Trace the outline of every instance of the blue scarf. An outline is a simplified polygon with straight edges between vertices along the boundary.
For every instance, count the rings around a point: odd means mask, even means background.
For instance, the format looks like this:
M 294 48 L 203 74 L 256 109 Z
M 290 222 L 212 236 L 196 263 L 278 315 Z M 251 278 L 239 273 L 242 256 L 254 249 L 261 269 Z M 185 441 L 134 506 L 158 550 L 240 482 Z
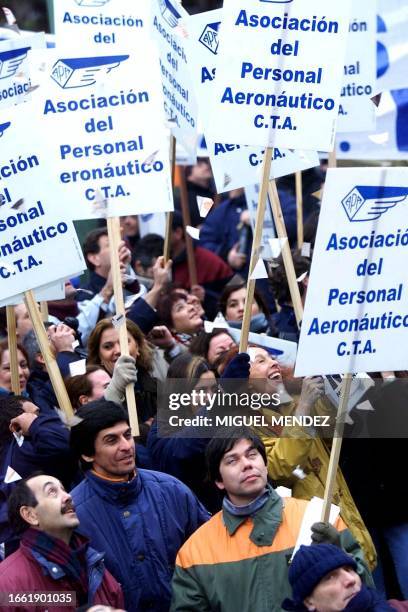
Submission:
M 262 508 L 268 500 L 270 496 L 270 492 L 267 487 L 257 498 L 248 504 L 244 506 L 237 506 L 232 503 L 227 497 L 224 497 L 223 504 L 223 508 L 228 512 L 234 516 L 250 516 L 254 514 Z

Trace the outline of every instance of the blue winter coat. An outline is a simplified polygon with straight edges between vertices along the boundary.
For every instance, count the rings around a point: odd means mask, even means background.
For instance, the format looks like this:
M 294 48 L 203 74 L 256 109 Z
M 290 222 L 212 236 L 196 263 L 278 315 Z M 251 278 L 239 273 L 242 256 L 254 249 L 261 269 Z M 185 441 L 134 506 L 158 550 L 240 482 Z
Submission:
M 113 482 L 104 480 L 89 472 L 81 483 L 71 491 L 80 523 L 80 531 L 91 539 L 92 547 L 105 552 L 106 567 L 121 584 L 125 597 L 126 611 L 131 612 L 141 612 L 145 610 L 160 612 L 168 611 L 171 597 L 171 582 L 177 551 L 193 532 L 209 518 L 209 514 L 185 485 L 171 476 L 158 472 L 139 469 L 135 478 L 129 482 Z

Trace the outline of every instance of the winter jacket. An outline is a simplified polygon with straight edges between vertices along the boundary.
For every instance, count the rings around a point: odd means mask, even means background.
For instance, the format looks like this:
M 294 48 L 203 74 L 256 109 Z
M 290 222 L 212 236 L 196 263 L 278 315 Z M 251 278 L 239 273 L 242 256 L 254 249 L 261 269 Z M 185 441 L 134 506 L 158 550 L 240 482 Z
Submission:
M 163 437 L 159 435 L 157 419 L 155 420 L 148 435 L 147 447 L 150 452 L 153 468 L 171 475 L 177 478 L 187 485 L 211 513 L 219 511 L 221 507 L 222 497 L 219 492 L 206 478 L 207 471 L 205 459 L 205 449 L 210 439 L 202 437 L 197 432 L 197 438 L 193 437 L 195 428 L 191 427 L 186 428 L 178 434 L 167 437 Z
M 106 567 L 121 584 L 124 592 L 127 612 L 141 612 L 145 610 L 164 612 L 168 610 L 171 596 L 170 585 L 177 552 L 186 539 L 204 522 L 209 519 L 209 515 L 187 487 L 173 477 L 157 472 L 139 469 L 136 477 L 129 482 L 112 482 L 100 478 L 88 471 L 85 479 L 71 492 L 80 522 L 80 531 L 91 539 L 92 546 L 105 552 Z
M 0 594 L 15 594 L 23 592 L 46 592 L 65 593 L 73 590 L 72 586 L 63 569 L 54 563 L 50 562 L 37 552 L 31 550 L 27 547 L 20 545 L 19 549 L 0 564 Z M 123 596 L 120 586 L 110 573 L 104 568 L 103 559 L 103 553 L 99 553 L 89 547 L 86 554 L 88 570 L 88 587 L 89 591 L 88 604 L 96 604 L 109 605 L 115 608 L 123 608 Z M 22 603 L 18 605 L 0 605 L 0 612 L 6 612 L 10 610 L 18 612 L 43 612 L 49 608 L 53 612 L 73 612 L 76 608 L 75 604 L 71 606 L 59 606 L 54 603 L 48 606 L 43 604 L 31 607 Z
M 267 427 L 255 428 L 255 430 L 265 444 L 268 461 L 268 475 L 276 484 L 292 488 L 292 494 L 295 498 L 308 500 L 315 496 L 323 498 L 325 489 L 330 456 L 330 451 L 323 439 L 316 437 L 312 437 L 306 430 L 296 427 L 284 428 L 277 437 L 277 432 Z M 351 495 L 340 468 L 337 473 L 333 496 L 333 503 L 340 506 L 340 513 L 342 518 L 363 550 L 370 570 L 376 566 L 376 554 L 372 540 Z M 295 401 L 280 407 L 280 414 L 293 414 L 296 406 Z M 331 410 L 323 402 L 318 402 L 315 409 L 318 414 Z M 299 466 L 307 476 L 303 479 L 295 476 L 293 471 Z M 271 415 L 272 411 L 264 410 L 264 414 Z
M 282 499 L 273 490 L 271 496 L 263 507 L 251 517 L 231 515 L 225 508 L 214 516 L 193 535 L 180 550 L 176 562 L 176 568 L 173 580 L 173 594 L 171 612 L 215 611 L 220 612 L 252 611 L 261 612 L 280 612 L 282 600 L 292 592 L 288 579 L 288 566 L 299 532 L 307 502 L 291 498 Z M 339 517 L 334 526 L 341 532 L 340 537 L 343 548 L 355 557 L 361 574 L 369 581 L 370 577 L 364 565 L 362 551 Z

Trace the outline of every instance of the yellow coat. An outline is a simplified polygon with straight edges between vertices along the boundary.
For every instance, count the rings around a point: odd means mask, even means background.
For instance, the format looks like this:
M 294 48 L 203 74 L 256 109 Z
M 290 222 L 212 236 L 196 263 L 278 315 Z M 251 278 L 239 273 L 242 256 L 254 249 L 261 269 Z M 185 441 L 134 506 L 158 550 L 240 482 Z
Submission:
M 254 428 L 255 432 L 259 435 L 265 445 L 268 462 L 268 476 L 279 486 L 291 487 L 293 498 L 309 500 L 314 496 L 323 498 L 329 463 L 330 451 L 326 442 L 320 438 L 313 437 L 302 428 L 295 427 L 284 428 L 279 435 L 272 428 L 266 427 Z M 376 552 L 370 535 L 354 502 L 345 480 L 339 467 L 336 479 L 333 495 L 333 503 L 339 506 L 341 516 L 363 550 L 369 567 L 372 571 L 376 565 Z M 295 401 L 281 407 L 280 414 L 292 414 L 296 406 Z M 328 412 L 327 405 L 319 401 L 314 412 L 321 414 Z M 307 476 L 302 479 L 297 477 L 292 472 L 298 465 Z M 272 411 L 263 409 L 263 413 L 267 416 L 272 415 Z

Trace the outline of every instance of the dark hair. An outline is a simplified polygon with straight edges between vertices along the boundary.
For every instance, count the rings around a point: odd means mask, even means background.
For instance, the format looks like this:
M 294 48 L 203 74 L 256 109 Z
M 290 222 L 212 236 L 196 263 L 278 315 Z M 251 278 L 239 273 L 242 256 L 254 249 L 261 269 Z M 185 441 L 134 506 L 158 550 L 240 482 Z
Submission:
M 24 401 L 31 401 L 27 397 L 12 395 L 5 395 L 1 394 L 0 397 L 0 456 L 5 445 L 12 439 L 13 435 L 9 428 L 11 419 L 15 418 L 24 412 L 22 405 Z
M 212 339 L 222 334 L 226 334 L 235 342 L 233 338 L 228 331 L 224 328 L 216 328 L 211 333 L 207 333 L 204 331 L 200 332 L 197 336 L 193 337 L 191 341 L 188 349 L 190 353 L 201 356 L 207 359 L 210 346 Z
M 94 270 L 95 266 L 88 260 L 88 254 L 98 254 L 100 251 L 100 246 L 99 241 L 102 236 L 108 236 L 108 232 L 106 227 L 102 228 L 97 228 L 88 233 L 85 238 L 82 248 L 85 260 L 87 266 L 90 270 Z
M 226 316 L 227 304 L 228 300 L 232 293 L 247 287 L 246 282 L 242 282 L 237 284 L 230 284 L 226 285 L 220 297 L 219 304 L 220 309 L 223 315 Z M 270 317 L 270 313 L 269 309 L 265 300 L 260 292 L 255 289 L 254 294 L 254 299 L 257 304 L 259 308 L 264 314 L 267 318 Z
M 160 320 L 161 324 L 166 325 L 171 331 L 173 327 L 172 308 L 175 303 L 180 300 L 184 300 L 187 301 L 185 294 L 171 288 L 166 292 L 162 295 L 157 306 L 157 313 Z
M 35 333 L 34 329 L 30 329 L 25 335 L 22 341 L 22 344 L 27 354 L 30 371 L 35 368 L 37 364 L 36 359 L 39 354 L 41 354 L 41 350 Z M 43 323 L 45 328 L 46 330 L 54 324 L 47 321 Z
M 164 239 L 160 235 L 151 233 L 146 235 L 138 241 L 133 253 L 135 262 L 140 261 L 141 266 L 146 269 L 152 266 L 153 258 L 159 258 L 163 253 Z
M 173 231 L 179 228 L 184 228 L 183 218 L 181 213 L 179 210 L 175 209 L 173 212 L 172 221 L 172 229 Z
M 276 262 L 278 267 L 272 268 L 272 275 L 269 281 L 272 287 L 273 292 L 278 303 L 281 305 L 291 302 L 291 298 L 285 269 L 282 257 L 281 255 Z M 296 250 L 291 252 L 296 276 L 296 279 L 306 272 L 309 272 L 311 265 L 311 260 L 303 256 L 302 256 L 300 251 Z M 302 283 L 298 283 L 300 294 L 303 295 L 305 289 Z
M 70 446 L 74 455 L 81 463 L 82 468 L 86 470 L 92 467 L 91 463 L 81 459 L 82 455 L 93 456 L 95 451 L 95 441 L 99 432 L 107 428 L 112 427 L 118 423 L 123 422 L 129 423 L 128 415 L 125 409 L 121 406 L 111 401 L 100 399 L 88 403 L 78 409 L 76 415 L 82 421 L 71 428 L 70 441 Z
M 14 488 L 8 499 L 8 519 L 10 526 L 15 534 L 17 535 L 21 534 L 31 526 L 21 517 L 20 510 L 23 506 L 35 507 L 39 504 L 33 492 L 27 484 L 30 479 L 43 474 L 42 472 L 35 472 L 29 477 L 18 482 Z
M 221 481 L 222 480 L 219 468 L 223 456 L 233 448 L 237 442 L 244 439 L 250 441 L 255 449 L 261 454 L 261 455 L 266 466 L 267 464 L 267 460 L 265 447 L 261 439 L 251 431 L 243 428 L 244 429 L 232 429 L 228 436 L 221 438 L 215 437 L 209 442 L 205 453 L 208 473 L 208 477 L 211 482 Z
M 93 391 L 93 386 L 88 377 L 88 375 L 101 370 L 105 372 L 104 367 L 97 365 L 88 365 L 84 374 L 72 376 L 68 376 L 64 381 L 67 391 L 69 397 L 72 405 L 75 410 L 81 406 L 79 399 L 82 395 L 91 396 Z

